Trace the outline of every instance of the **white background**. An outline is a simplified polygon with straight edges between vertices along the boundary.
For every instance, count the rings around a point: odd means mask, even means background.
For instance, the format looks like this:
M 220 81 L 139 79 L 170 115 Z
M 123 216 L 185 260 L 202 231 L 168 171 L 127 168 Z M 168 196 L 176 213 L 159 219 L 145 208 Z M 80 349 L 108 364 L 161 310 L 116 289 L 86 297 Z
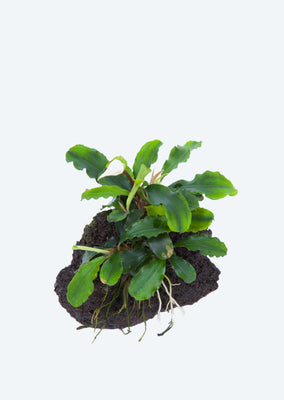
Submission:
M 1 390 L 3 399 L 74 399 L 91 398 L 180 399 L 283 399 L 283 277 L 283 121 L 284 91 L 283 24 L 283 1 L 219 1 L 122 1 L 61 1 L 24 1 L 2 0 L 0 8 L 1 188 L 1 361 L 3 368 Z M 222 271 L 219 289 L 193 306 L 185 308 L 185 317 L 177 311 L 174 329 L 160 339 L 156 334 L 165 328 L 169 316 L 163 318 L 161 325 L 155 320 L 148 322 L 148 331 L 142 342 L 137 343 L 144 326 L 135 327 L 131 335 L 123 336 L 120 331 L 104 331 L 92 345 L 93 331 L 76 331 L 77 323 L 61 308 L 53 291 L 54 281 L 60 269 L 70 263 L 72 246 L 81 236 L 83 228 L 99 210 L 101 202 L 80 201 L 81 191 L 96 185 L 84 174 L 65 162 L 65 153 L 69 147 L 79 143 L 99 149 L 109 158 L 121 154 L 131 163 L 142 144 L 151 139 L 160 139 L 165 143 L 160 152 L 160 164 L 175 144 L 183 145 L 187 140 L 202 140 L 203 147 L 193 152 L 190 161 L 171 174 L 167 183 L 180 178 L 190 179 L 207 169 L 222 172 L 239 190 L 238 196 L 215 201 L 206 201 L 206 206 L 216 214 L 212 232 L 226 243 L 229 249 L 227 257 L 213 260 Z

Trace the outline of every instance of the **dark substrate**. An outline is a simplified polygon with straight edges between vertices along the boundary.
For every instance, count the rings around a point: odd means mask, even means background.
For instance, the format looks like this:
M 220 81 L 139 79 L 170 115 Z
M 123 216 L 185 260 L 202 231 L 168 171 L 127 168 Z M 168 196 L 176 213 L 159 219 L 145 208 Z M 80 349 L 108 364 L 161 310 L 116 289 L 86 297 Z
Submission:
M 217 280 L 218 282 L 220 272 L 216 266 L 206 257 L 201 255 L 199 251 L 189 251 L 184 248 L 176 248 L 175 250 L 177 255 L 184 258 L 194 266 L 197 274 L 197 278 L 192 284 L 187 284 L 175 274 L 171 267 L 167 264 L 166 274 L 170 279 L 172 283 L 179 283 L 179 285 L 172 287 L 172 295 L 181 306 L 190 305 L 196 302 L 200 299 L 218 288 Z M 67 287 L 75 272 L 81 264 L 83 251 L 75 250 L 73 254 L 71 265 L 61 270 L 57 277 L 55 285 L 55 291 L 58 295 L 60 304 L 67 310 L 70 315 L 78 321 L 81 325 L 86 326 L 90 325 L 94 310 L 101 306 L 102 300 L 106 293 L 106 285 L 102 284 L 99 278 L 94 279 L 95 291 L 86 302 L 79 307 L 75 307 L 71 306 L 66 297 Z M 77 244 L 87 246 L 102 246 L 113 236 L 117 235 L 114 223 L 109 223 L 106 218 L 108 212 L 101 212 L 95 216 L 92 222 L 85 227 L 83 235 L 81 239 Z M 107 307 L 102 308 L 99 314 L 97 327 L 102 327 L 110 329 L 118 328 L 122 329 L 128 326 L 126 309 L 124 309 L 118 314 L 114 314 L 120 310 L 123 304 L 123 297 L 121 293 L 112 304 L 109 312 L 107 321 L 104 323 Z M 154 317 L 157 313 L 159 304 L 157 296 L 155 294 L 151 299 L 143 302 L 145 318 L 147 320 Z M 133 326 L 139 323 L 143 322 L 142 309 L 141 304 L 139 309 L 136 307 L 129 317 L 129 326 Z M 161 311 L 164 311 L 168 301 L 168 297 L 162 287 L 159 289 L 163 306 Z M 113 298 L 118 284 L 109 288 L 105 303 L 109 302 Z M 179 239 L 189 235 L 189 233 L 180 234 L 176 233 L 170 233 L 171 237 L 174 243 Z M 132 309 L 133 302 L 133 298 L 129 295 L 128 302 L 129 311 Z M 211 236 L 211 230 L 205 231 Z

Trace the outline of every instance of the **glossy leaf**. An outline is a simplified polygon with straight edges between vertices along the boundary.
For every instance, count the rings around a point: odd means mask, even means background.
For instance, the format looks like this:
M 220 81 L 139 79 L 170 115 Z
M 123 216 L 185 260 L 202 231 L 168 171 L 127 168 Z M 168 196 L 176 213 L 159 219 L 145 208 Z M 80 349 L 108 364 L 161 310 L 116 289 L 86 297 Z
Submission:
M 187 202 L 183 195 L 177 191 L 173 191 L 167 187 L 159 184 L 154 184 L 148 186 L 145 190 L 148 196 L 149 200 L 151 204 L 156 205 L 163 204 L 165 210 L 168 223 L 170 229 L 175 232 L 183 232 L 187 231 L 191 222 L 191 213 Z
M 230 181 L 218 172 L 207 171 L 202 174 L 197 174 L 193 180 L 191 181 L 180 180 L 169 186 L 176 188 L 182 188 L 190 191 L 194 193 L 203 194 L 207 197 L 214 200 L 222 198 L 228 195 L 233 196 L 237 194 L 238 192 Z
M 157 159 L 159 149 L 162 144 L 163 143 L 159 140 L 155 140 L 145 143 L 137 154 L 135 160 L 133 167 L 134 176 L 137 177 L 139 171 L 142 164 L 149 168 Z
M 196 280 L 196 272 L 193 266 L 187 261 L 186 260 L 175 255 L 173 255 L 169 260 L 170 264 L 172 265 L 174 269 L 176 274 L 187 283 L 189 284 Z
M 129 210 L 130 206 L 131 203 L 136 193 L 143 182 L 145 177 L 149 174 L 151 170 L 146 166 L 143 164 L 141 164 L 137 177 L 134 182 L 134 184 L 128 196 L 126 204 L 126 209 Z
M 98 181 L 101 185 L 113 186 L 117 186 L 128 191 L 131 191 L 132 187 L 131 183 L 130 182 L 124 173 L 116 175 L 110 175 L 99 178 Z
M 126 197 L 129 193 L 128 191 L 117 186 L 100 186 L 102 187 L 95 188 L 88 190 L 87 190 L 82 194 L 81 199 L 87 199 L 85 200 L 93 199 L 97 199 L 102 197 L 106 198 L 111 197 L 115 197 L 119 195 L 126 195 Z
M 224 243 L 220 241 L 217 237 L 211 237 L 206 234 L 197 234 L 195 235 L 191 235 L 183 239 L 182 239 L 175 243 L 175 247 L 184 247 L 191 251 L 199 250 L 203 255 L 208 256 L 217 256 L 215 257 L 225 256 L 227 253 L 227 249 Z
M 151 251 L 145 247 L 136 249 L 133 250 L 121 251 L 121 254 L 123 266 L 123 272 L 126 273 L 131 273 L 133 276 L 137 272 L 139 268 L 149 260 L 152 255 Z
M 156 206 L 152 205 L 148 206 L 145 206 L 146 212 L 147 210 L 147 215 L 152 216 L 161 215 L 165 215 L 165 211 L 166 212 L 163 206 L 161 205 Z
M 107 284 L 110 286 L 112 286 L 116 284 L 120 278 L 123 271 L 123 268 L 121 256 L 120 252 L 114 252 L 103 264 L 101 268 L 100 275 L 100 279 L 102 283 Z
M 70 304 L 74 307 L 78 307 L 85 302 L 94 290 L 94 286 L 93 281 L 97 276 L 98 271 L 100 266 L 106 258 L 105 256 L 101 256 L 92 260 L 87 263 L 82 265 L 76 273 L 70 282 L 67 289 L 67 299 Z
M 167 233 L 159 235 L 159 236 L 148 239 L 148 244 L 153 253 L 157 256 L 156 257 L 162 260 L 165 260 L 169 258 L 173 255 L 174 248 L 173 243 L 170 237 Z
M 190 232 L 196 232 L 207 229 L 211 224 L 214 218 L 214 214 L 211 211 L 204 208 L 196 208 L 198 209 L 192 211 L 192 220 L 189 229 Z
M 107 217 L 107 221 L 111 223 L 111 222 L 115 222 L 124 220 L 128 215 L 128 213 L 127 213 L 122 210 L 113 210 Z
M 165 272 L 166 262 L 163 260 L 154 259 L 140 268 L 139 272 L 132 278 L 129 287 L 129 294 L 137 300 L 145 300 L 150 298 L 161 285 Z
M 66 162 L 73 162 L 75 168 L 82 171 L 85 167 L 87 173 L 89 177 L 97 179 L 103 174 L 107 167 L 108 160 L 104 155 L 95 149 L 90 148 L 83 145 L 75 145 L 74 147 L 70 148 L 66 154 Z
M 190 210 L 192 211 L 198 208 L 199 204 L 199 200 L 196 196 L 196 195 L 192 193 L 188 190 L 184 189 L 181 189 L 177 191 L 180 192 L 185 198 L 188 204 Z
M 163 172 L 163 176 L 167 174 L 177 167 L 179 163 L 186 162 L 188 159 L 190 155 L 191 150 L 195 149 L 201 146 L 201 142 L 191 141 L 189 141 L 183 146 L 176 145 L 171 151 L 168 159 L 163 165 L 162 169 L 164 170 Z
M 131 225 L 137 221 L 144 215 L 144 211 L 141 209 L 132 209 L 128 214 L 127 218 L 125 222 L 125 229 L 126 229 L 131 226 Z
M 152 216 L 146 216 L 146 217 L 137 221 L 127 228 L 120 238 L 120 242 L 137 237 L 144 236 L 148 238 L 157 236 L 162 233 L 171 231 L 170 230 L 167 224 L 166 218 L 162 216 L 150 217 Z

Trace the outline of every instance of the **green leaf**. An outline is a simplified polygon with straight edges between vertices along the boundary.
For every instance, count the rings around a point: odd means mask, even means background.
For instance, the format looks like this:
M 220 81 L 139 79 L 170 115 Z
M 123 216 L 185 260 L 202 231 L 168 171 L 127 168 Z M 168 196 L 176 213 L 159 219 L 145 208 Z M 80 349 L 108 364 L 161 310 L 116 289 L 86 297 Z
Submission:
M 126 197 L 129 193 L 128 191 L 117 186 L 100 186 L 102 187 L 95 188 L 88 190 L 87 190 L 82 194 L 81 199 L 87 199 L 85 200 L 93 199 L 97 199 L 101 197 L 107 198 L 110 197 L 115 197 L 119 195 L 126 195 Z
M 227 253 L 227 249 L 224 243 L 220 241 L 217 237 L 211 237 L 206 234 L 197 234 L 195 235 L 191 235 L 175 243 L 175 247 L 184 247 L 191 251 L 199 250 L 203 255 L 208 256 L 217 256 L 215 257 L 225 256 Z
M 159 147 L 163 144 L 160 140 L 154 140 L 146 143 L 145 143 L 137 154 L 135 160 L 133 167 L 134 176 L 137 177 L 139 171 L 142 164 L 149 168 L 157 159 Z
M 195 194 L 194 194 L 189 191 L 185 189 L 181 189 L 177 191 L 180 192 L 185 198 L 188 204 L 190 210 L 192 211 L 199 207 L 199 201 Z
M 187 231 L 191 222 L 191 213 L 187 201 L 181 193 L 173 191 L 167 187 L 159 184 L 154 184 L 148 186 L 145 190 L 148 195 L 149 201 L 154 205 L 163 204 L 165 209 L 168 223 L 170 229 L 175 232 L 183 232 Z
M 130 182 L 124 173 L 117 175 L 110 175 L 99 178 L 98 181 L 101 185 L 113 186 L 117 186 L 128 191 L 131 191 L 132 187 L 131 183 Z
M 150 217 L 152 216 L 146 216 L 145 218 L 137 221 L 127 228 L 120 238 L 120 242 L 122 242 L 132 238 L 137 237 L 144 236 L 148 238 L 157 236 L 162 233 L 167 232 L 170 230 L 167 224 L 166 218 L 162 216 Z
M 228 195 L 233 196 L 237 194 L 238 192 L 230 181 L 218 172 L 207 171 L 202 174 L 197 174 L 193 180 L 191 181 L 180 180 L 169 186 L 174 185 L 175 188 L 181 188 L 192 191 L 192 193 L 203 194 L 207 197 L 214 200 L 222 198 Z
M 174 269 L 176 274 L 187 283 L 189 284 L 196 280 L 196 272 L 193 266 L 187 261 L 186 260 L 175 255 L 173 255 L 169 260 Z
M 74 245 L 73 248 L 73 250 L 80 250 L 92 252 L 96 253 L 109 254 L 111 249 L 96 247 L 90 247 L 86 246 Z
M 161 215 L 165 215 L 165 210 L 163 206 L 161 205 L 155 206 L 151 205 L 149 206 L 145 206 L 146 212 L 147 210 L 147 215 L 152 216 Z
M 75 168 L 82 171 L 85 167 L 87 175 L 91 178 L 95 178 L 97 180 L 99 176 L 103 174 L 107 167 L 106 167 L 108 162 L 107 158 L 101 153 L 95 149 L 90 148 L 83 145 L 75 145 L 74 147 L 70 148 L 66 154 L 66 162 L 73 162 Z
M 176 145 L 171 151 L 168 159 L 164 164 L 162 168 L 163 170 L 163 177 L 177 167 L 179 163 L 187 161 L 190 155 L 191 150 L 195 149 L 201 146 L 201 142 L 191 141 L 189 141 L 183 146 Z
M 111 222 L 115 222 L 123 220 L 128 216 L 128 213 L 126 213 L 122 210 L 113 210 L 107 217 L 107 221 L 111 223 Z
M 134 222 L 138 221 L 144 214 L 144 211 L 141 209 L 132 209 L 128 214 L 125 224 L 125 229 L 126 229 L 131 226 Z
M 67 289 L 67 299 L 70 304 L 74 307 L 78 307 L 85 302 L 94 290 L 94 286 L 93 281 L 97 276 L 98 271 L 100 266 L 106 258 L 105 256 L 101 256 L 92 260 L 87 263 L 82 265 L 76 273 L 70 282 Z
M 153 259 L 153 260 L 141 267 L 139 271 L 132 279 L 129 286 L 129 294 L 137 300 L 145 300 L 151 297 L 160 286 L 165 273 L 166 261 L 164 260 Z
M 114 252 L 103 264 L 101 268 L 100 275 L 100 279 L 102 283 L 107 284 L 111 286 L 115 285 L 118 281 L 123 271 L 123 268 L 121 256 L 120 252 Z
M 148 175 L 151 170 L 146 166 L 143 164 L 141 164 L 137 177 L 134 182 L 134 184 L 131 191 L 128 196 L 126 204 L 126 209 L 129 210 L 131 202 L 140 186 L 143 182 L 145 177 Z
M 133 276 L 137 272 L 140 267 L 148 261 L 152 255 L 152 253 L 145 247 L 136 249 L 132 250 L 122 251 L 121 252 L 123 267 L 123 272 L 126 273 L 131 273 Z
M 210 225 L 214 219 L 214 215 L 211 211 L 204 208 L 196 208 L 198 209 L 192 211 L 192 220 L 189 229 L 190 232 L 196 232 L 207 229 Z
M 172 241 L 170 237 L 167 233 L 166 233 L 159 235 L 159 236 L 148 239 L 148 244 L 153 253 L 157 256 L 156 257 L 162 260 L 165 260 L 169 258 L 173 255 L 174 247 Z

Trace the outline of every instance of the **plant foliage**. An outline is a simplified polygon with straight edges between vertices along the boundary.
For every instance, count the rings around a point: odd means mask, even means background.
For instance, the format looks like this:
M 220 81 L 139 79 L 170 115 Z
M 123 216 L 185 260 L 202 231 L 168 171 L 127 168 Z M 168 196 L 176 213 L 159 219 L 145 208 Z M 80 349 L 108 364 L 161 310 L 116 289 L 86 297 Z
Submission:
M 217 238 L 199 232 L 208 229 L 214 218 L 213 212 L 199 206 L 204 197 L 214 200 L 228 196 L 235 196 L 237 192 L 232 183 L 219 172 L 206 171 L 202 174 L 198 174 L 191 180 L 178 180 L 167 186 L 161 183 L 166 175 L 188 160 L 193 150 L 201 147 L 201 142 L 189 141 L 182 146 L 176 146 L 171 150 L 168 158 L 163 164 L 161 171 L 155 173 L 150 168 L 157 160 L 158 152 L 162 142 L 157 139 L 144 144 L 137 154 L 132 169 L 122 156 L 115 157 L 110 161 L 98 150 L 79 145 L 70 148 L 66 155 L 66 162 L 73 162 L 75 168 L 81 170 L 85 169 L 90 178 L 95 178 L 99 186 L 85 191 L 82 195 L 82 199 L 112 198 L 111 203 L 105 206 L 110 209 L 107 220 L 116 224 L 119 240 L 106 248 L 92 248 L 81 246 L 73 246 L 76 249 L 85 251 L 81 265 L 68 286 L 67 298 L 71 305 L 77 307 L 84 303 L 94 290 L 93 281 L 98 275 L 102 283 L 112 286 L 122 280 L 126 282 L 127 294 L 140 302 L 151 298 L 163 286 L 173 304 L 170 293 L 166 288 L 166 264 L 172 267 L 176 274 L 188 284 L 192 283 L 196 278 L 195 267 L 175 254 L 175 248 L 184 247 L 191 251 L 199 250 L 203 255 L 220 257 L 226 255 L 227 251 L 226 245 Z M 119 160 L 123 166 L 123 172 L 117 175 L 102 176 L 113 160 Z M 189 233 L 185 237 L 174 244 L 170 236 L 170 232 Z

